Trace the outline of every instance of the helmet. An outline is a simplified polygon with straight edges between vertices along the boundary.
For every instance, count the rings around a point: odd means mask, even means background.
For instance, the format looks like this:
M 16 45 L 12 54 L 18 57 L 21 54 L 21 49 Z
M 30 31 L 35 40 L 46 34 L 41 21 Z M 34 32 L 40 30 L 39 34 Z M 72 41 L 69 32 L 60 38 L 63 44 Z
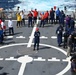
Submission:
M 36 28 L 36 31 L 39 31 L 39 28 Z
M 44 15 L 44 12 L 41 13 Z

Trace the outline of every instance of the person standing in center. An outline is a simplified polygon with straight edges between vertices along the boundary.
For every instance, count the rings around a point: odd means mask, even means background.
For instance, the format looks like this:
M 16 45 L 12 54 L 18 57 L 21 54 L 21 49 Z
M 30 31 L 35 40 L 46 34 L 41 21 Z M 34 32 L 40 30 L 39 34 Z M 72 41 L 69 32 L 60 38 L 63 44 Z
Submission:
M 37 44 L 37 50 L 39 50 L 39 46 L 40 40 L 40 35 L 39 28 L 36 28 L 36 30 L 34 34 L 34 51 Z

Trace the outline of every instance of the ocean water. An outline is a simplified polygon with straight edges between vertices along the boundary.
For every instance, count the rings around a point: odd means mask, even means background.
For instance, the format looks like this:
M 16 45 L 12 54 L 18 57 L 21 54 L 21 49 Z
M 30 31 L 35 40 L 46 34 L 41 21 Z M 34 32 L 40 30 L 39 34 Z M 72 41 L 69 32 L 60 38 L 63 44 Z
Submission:
M 36 7 L 36 9 L 42 11 L 40 10 L 46 11 L 44 10 L 49 10 L 55 6 L 58 8 L 59 6 L 60 9 L 64 9 L 64 6 L 66 6 L 68 10 L 75 10 L 76 6 L 76 0 L 0 0 L 0 7 L 4 7 L 6 9 L 11 8 L 16 10 L 19 5 L 21 11 L 22 10 L 24 9 L 27 10 L 35 9 Z
M 20 3 L 16 5 L 15 4 L 15 8 L 18 6 L 20 6 L 20 9 L 31 10 L 31 9 L 35 9 L 36 7 L 36 9 L 46 11 L 44 10 L 49 10 L 55 6 L 58 8 L 59 6 L 60 9 L 64 9 L 64 6 L 66 6 L 68 10 L 75 10 L 76 6 L 76 0 L 18 0 L 22 3 Z

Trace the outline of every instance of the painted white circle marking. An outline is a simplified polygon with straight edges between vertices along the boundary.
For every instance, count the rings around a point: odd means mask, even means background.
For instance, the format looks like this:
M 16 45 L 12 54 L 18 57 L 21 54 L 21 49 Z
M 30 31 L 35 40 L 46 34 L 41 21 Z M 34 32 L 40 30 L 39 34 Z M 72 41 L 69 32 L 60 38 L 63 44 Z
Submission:
M 71 64 L 70 59 L 69 57 L 67 63 L 68 61 L 68 65 L 64 68 L 65 69 L 60 72 L 55 75 L 62 75 L 66 73 L 71 67 L 70 62 Z M 66 50 L 65 52 L 64 50 L 57 47 L 51 45 L 41 44 L 39 45 L 44 46 L 46 46 L 51 48 L 55 48 L 54 49 L 59 51 L 63 53 L 63 54 L 67 56 Z M 13 44 L 7 45 L 0 47 L 0 49 L 1 49 L 14 46 L 23 45 L 27 45 L 29 43 L 20 43 L 16 44 Z M 32 44 L 33 44 L 33 43 L 32 42 Z

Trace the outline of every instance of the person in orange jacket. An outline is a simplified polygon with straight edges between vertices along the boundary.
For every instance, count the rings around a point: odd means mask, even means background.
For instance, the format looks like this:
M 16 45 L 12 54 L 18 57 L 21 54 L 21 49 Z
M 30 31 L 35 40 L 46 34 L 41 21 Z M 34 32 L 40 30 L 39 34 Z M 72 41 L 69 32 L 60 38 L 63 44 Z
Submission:
M 49 12 L 47 10 L 45 13 L 45 22 L 48 23 Z
M 31 10 L 33 13 L 33 23 L 36 23 L 37 19 L 38 13 L 37 9 L 33 10 L 35 11 Z
M 45 16 L 44 11 L 42 14 L 40 13 L 41 18 L 40 27 L 43 25 L 44 28 L 45 20 Z

